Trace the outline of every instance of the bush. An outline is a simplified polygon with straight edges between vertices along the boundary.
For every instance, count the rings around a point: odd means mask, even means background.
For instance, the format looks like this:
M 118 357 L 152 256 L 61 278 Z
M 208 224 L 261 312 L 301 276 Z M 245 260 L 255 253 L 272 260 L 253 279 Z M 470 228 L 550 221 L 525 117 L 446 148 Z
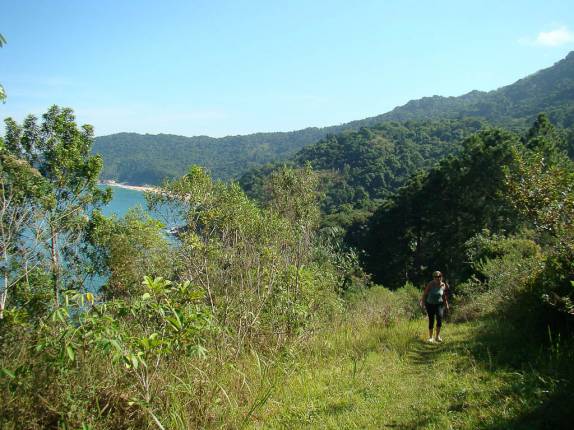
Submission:
M 543 271 L 541 271 L 535 282 L 535 290 L 545 305 L 544 311 L 549 325 L 558 329 L 564 329 L 570 332 L 574 331 L 574 252 L 565 247 L 548 257 Z
M 394 293 L 396 304 L 401 313 L 403 318 L 410 319 L 417 319 L 422 313 L 419 303 L 419 301 L 422 295 L 422 291 L 417 288 L 411 283 L 407 282 L 404 286 L 396 290 Z
M 379 285 L 375 285 L 368 288 L 351 292 L 347 296 L 347 302 L 349 307 L 353 309 L 353 314 L 357 315 L 361 315 L 361 318 L 376 325 L 386 326 L 391 325 L 403 320 L 410 319 L 416 319 L 423 315 L 419 302 L 422 292 L 411 283 L 407 283 L 402 287 L 393 291 Z
M 146 421 L 155 421 L 163 395 L 161 382 L 167 370 L 183 359 L 188 360 L 206 355 L 205 342 L 212 329 L 210 310 L 203 303 L 203 292 L 189 283 L 176 284 L 162 278 L 146 278 L 144 282 L 144 295 L 126 300 L 120 299 L 97 304 L 92 293 L 82 294 L 72 292 L 65 294 L 65 305 L 55 310 L 49 318 L 44 318 L 30 330 L 23 332 L 15 325 L 6 337 L 19 343 L 3 344 L 4 353 L 0 360 L 1 377 L 0 392 L 3 398 L 0 407 L 0 417 L 26 423 L 29 428 L 42 428 L 66 425 L 79 428 L 94 416 L 110 419 L 122 426 L 143 426 Z
M 117 220 L 115 216 L 108 218 L 96 213 L 93 220 L 90 233 L 90 239 L 96 250 L 94 254 L 99 273 L 107 277 L 107 281 L 102 290 L 108 299 L 124 297 L 139 296 L 144 290 L 140 282 L 144 276 L 171 278 L 174 271 L 174 263 L 173 252 L 163 230 L 163 224 L 152 218 L 140 208 L 129 210 L 123 218 Z
M 453 315 L 454 320 L 469 320 L 485 315 L 496 313 L 507 318 L 525 319 L 525 314 L 533 311 L 530 303 L 533 293 L 533 288 L 535 280 L 544 267 L 544 257 L 540 246 L 528 237 L 529 233 L 507 237 L 499 235 L 492 235 L 486 230 L 467 241 L 467 256 L 475 275 L 457 287 L 457 296 L 459 303 Z

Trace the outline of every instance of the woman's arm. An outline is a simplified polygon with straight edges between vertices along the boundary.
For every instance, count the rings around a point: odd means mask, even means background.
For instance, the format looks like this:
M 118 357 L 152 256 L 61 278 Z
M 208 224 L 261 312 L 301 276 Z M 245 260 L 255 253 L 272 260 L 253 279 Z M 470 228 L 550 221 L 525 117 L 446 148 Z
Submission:
M 449 286 L 445 281 L 444 300 L 445 306 L 448 311 L 449 309 L 448 297 L 449 293 Z
M 422 307 L 425 302 L 426 300 L 426 296 L 428 295 L 429 290 L 431 286 L 431 285 L 430 281 L 426 286 L 423 292 L 423 294 L 419 302 Z

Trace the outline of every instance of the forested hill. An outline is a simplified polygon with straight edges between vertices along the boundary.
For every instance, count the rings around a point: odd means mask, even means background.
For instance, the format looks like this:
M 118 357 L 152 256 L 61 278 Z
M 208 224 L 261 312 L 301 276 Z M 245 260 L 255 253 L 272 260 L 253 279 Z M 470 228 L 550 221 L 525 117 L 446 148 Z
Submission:
M 553 123 L 562 127 L 570 127 L 574 125 L 574 51 L 571 51 L 566 57 L 550 67 L 539 71 L 512 84 L 490 92 L 473 91 L 458 97 L 449 97 L 433 96 L 411 101 L 384 114 L 363 120 L 349 123 L 352 127 L 356 124 L 362 126 L 375 124 L 389 120 L 400 121 L 420 119 L 458 118 L 468 116 L 480 117 L 500 126 L 523 129 L 533 122 L 539 112 L 544 111 Z
M 568 128 L 574 124 L 574 51 L 568 56 L 551 67 L 547 68 L 505 87 L 489 92 L 474 91 L 459 97 L 446 97 L 434 96 L 412 101 L 385 114 L 336 126 L 321 128 L 310 128 L 292 132 L 260 133 L 242 136 L 230 136 L 222 138 L 211 138 L 206 136 L 188 137 L 169 135 L 143 135 L 132 133 L 123 133 L 95 138 L 94 152 L 102 154 L 104 161 L 103 178 L 134 184 L 157 184 L 165 177 L 174 177 L 183 174 L 191 163 L 206 166 L 216 178 L 227 179 L 237 177 L 251 168 L 291 157 L 305 146 L 314 143 L 328 135 L 348 130 L 358 130 L 362 127 L 371 127 L 386 121 L 396 121 L 459 118 L 471 116 L 485 119 L 493 123 L 514 129 L 526 128 L 542 110 L 546 112 L 554 123 Z
M 337 132 L 343 128 L 338 126 L 325 129 L 312 128 L 291 132 L 261 133 L 242 136 L 230 136 L 222 138 L 214 138 L 206 136 L 187 137 L 167 134 L 156 135 L 131 133 L 121 133 L 95 138 L 94 152 L 102 155 L 104 159 L 104 167 L 102 178 L 115 180 L 132 184 L 159 184 L 164 177 L 180 177 L 192 163 L 207 167 L 215 178 L 226 179 L 235 177 L 249 169 L 276 160 L 286 159 L 303 147 L 320 139 L 328 133 Z
M 336 135 L 330 135 L 316 143 L 303 148 L 294 156 L 285 161 L 278 161 L 247 172 L 239 180 L 241 187 L 252 197 L 261 201 L 265 192 L 264 188 L 270 174 L 285 165 L 301 167 L 308 162 L 323 180 L 323 195 L 322 210 L 326 216 L 324 223 L 343 227 L 353 222 L 354 218 L 366 216 L 373 209 L 405 183 L 409 176 L 422 169 L 428 169 L 445 157 L 459 152 L 463 139 L 482 129 L 487 128 L 488 124 L 480 120 L 467 118 L 462 120 L 450 119 L 439 121 L 427 121 L 385 122 L 373 127 L 365 127 L 357 131 L 345 131 Z

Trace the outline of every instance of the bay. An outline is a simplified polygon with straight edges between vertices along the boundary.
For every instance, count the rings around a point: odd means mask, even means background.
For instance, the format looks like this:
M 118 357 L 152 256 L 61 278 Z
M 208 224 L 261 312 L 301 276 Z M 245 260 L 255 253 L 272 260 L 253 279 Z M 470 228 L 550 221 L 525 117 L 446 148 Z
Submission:
M 109 216 L 114 214 L 119 217 L 123 217 L 127 213 L 129 209 L 139 206 L 147 211 L 145 198 L 143 191 L 114 186 L 112 187 L 113 195 L 112 200 L 104 207 L 101 210 L 104 215 Z M 101 189 L 107 186 L 100 185 Z
M 112 188 L 112 200 L 105 206 L 100 209 L 103 215 L 108 216 L 115 215 L 119 218 L 123 217 L 130 209 L 140 207 L 152 217 L 162 222 L 166 232 L 170 232 L 175 228 L 182 225 L 182 220 L 170 210 L 161 207 L 157 210 L 151 211 L 148 210 L 145 198 L 145 192 L 141 190 L 129 188 L 125 188 L 117 185 L 99 185 L 100 189 L 109 186 Z M 173 240 L 173 234 L 169 237 Z

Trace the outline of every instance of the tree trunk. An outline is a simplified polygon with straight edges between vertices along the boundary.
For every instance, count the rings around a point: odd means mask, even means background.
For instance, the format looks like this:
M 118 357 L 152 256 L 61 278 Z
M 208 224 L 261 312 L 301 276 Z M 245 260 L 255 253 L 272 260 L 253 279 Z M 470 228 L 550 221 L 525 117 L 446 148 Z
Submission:
M 51 227 L 51 267 L 52 277 L 54 292 L 54 303 L 56 308 L 59 307 L 60 271 L 57 244 L 58 246 L 58 233 L 53 232 L 55 231 Z
M 5 304 L 7 296 L 8 280 L 8 276 L 7 272 L 4 272 L 3 279 L 4 284 L 3 285 L 0 291 L 0 320 L 3 319 L 3 314 L 5 306 Z
M 2 269 L 3 279 L 3 284 L 0 289 L 0 320 L 3 319 L 3 314 L 7 297 L 9 284 L 9 274 L 8 270 L 9 264 L 9 260 L 7 248 L 6 244 L 4 244 L 3 251 L 4 268 Z

